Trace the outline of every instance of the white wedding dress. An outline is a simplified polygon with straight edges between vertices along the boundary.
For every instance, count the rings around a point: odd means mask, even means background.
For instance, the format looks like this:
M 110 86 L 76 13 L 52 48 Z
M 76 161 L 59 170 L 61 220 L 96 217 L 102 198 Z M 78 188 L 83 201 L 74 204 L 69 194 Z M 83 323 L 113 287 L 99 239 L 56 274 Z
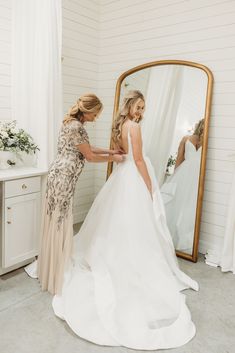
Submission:
M 56 315 L 65 320 L 74 332 L 81 337 L 100 345 L 117 346 L 124 346 L 134 349 L 151 350 L 176 347 L 187 343 L 195 334 L 195 326 L 191 320 L 191 316 L 185 302 L 185 295 L 179 292 L 187 287 L 198 291 L 198 284 L 179 269 L 171 237 L 167 228 L 161 196 L 150 161 L 146 159 L 154 190 L 153 201 L 142 177 L 139 173 L 133 159 L 130 136 L 128 132 L 129 151 L 125 161 L 117 166 L 95 200 L 79 232 L 75 237 L 75 242 L 73 262 L 65 277 L 61 296 L 53 296 L 53 308 Z
M 201 147 L 197 150 L 193 143 L 188 139 L 185 144 L 185 159 L 177 168 L 172 176 L 161 186 L 161 193 L 165 207 L 167 223 L 176 250 L 180 250 L 191 253 L 192 251 L 194 236 L 194 232 L 196 212 L 200 166 L 201 156 Z

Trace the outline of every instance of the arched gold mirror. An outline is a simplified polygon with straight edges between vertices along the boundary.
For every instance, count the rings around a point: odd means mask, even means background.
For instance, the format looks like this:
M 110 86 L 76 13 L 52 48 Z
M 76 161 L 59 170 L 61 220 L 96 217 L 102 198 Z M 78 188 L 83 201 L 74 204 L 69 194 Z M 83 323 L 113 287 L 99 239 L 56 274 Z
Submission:
M 119 108 L 119 104 L 127 91 L 132 90 L 139 90 L 145 95 L 145 109 L 144 118 L 141 123 L 142 129 L 143 146 L 154 167 L 164 203 L 168 227 L 178 256 L 196 262 L 198 255 L 199 236 L 204 184 L 209 123 L 212 94 L 213 76 L 210 70 L 203 65 L 192 62 L 177 60 L 164 60 L 144 64 L 131 69 L 122 74 L 117 81 L 114 108 L 114 118 Z M 107 178 L 111 174 L 113 165 L 109 163 L 107 173 Z

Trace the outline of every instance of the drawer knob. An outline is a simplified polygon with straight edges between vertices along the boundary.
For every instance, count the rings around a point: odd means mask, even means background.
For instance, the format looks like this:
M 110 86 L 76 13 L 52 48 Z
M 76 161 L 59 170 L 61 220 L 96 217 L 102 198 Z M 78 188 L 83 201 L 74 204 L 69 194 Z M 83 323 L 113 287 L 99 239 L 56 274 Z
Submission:
M 27 189 L 27 187 L 24 183 L 22 186 L 22 189 Z
M 11 210 L 11 207 L 7 207 L 8 210 Z
M 11 224 L 11 221 L 7 221 L 7 224 Z

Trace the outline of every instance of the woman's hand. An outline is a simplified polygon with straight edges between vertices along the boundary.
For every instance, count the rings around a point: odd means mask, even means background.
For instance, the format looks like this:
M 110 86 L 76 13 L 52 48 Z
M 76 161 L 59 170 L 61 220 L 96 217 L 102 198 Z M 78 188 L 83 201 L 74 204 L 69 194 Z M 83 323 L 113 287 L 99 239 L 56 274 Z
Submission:
M 120 163 L 124 161 L 125 159 L 125 157 L 123 155 L 119 154 L 114 154 L 113 157 L 113 161 L 117 163 Z
M 124 152 L 121 148 L 119 149 L 111 150 L 110 149 L 109 154 L 113 155 L 116 154 L 121 155 L 119 154 L 124 154 Z
M 78 149 L 83 155 L 88 162 L 114 162 L 112 161 L 119 163 L 123 162 L 125 158 L 123 154 L 112 154 L 114 155 L 109 154 L 109 150 L 104 150 L 97 148 L 91 148 L 89 144 L 90 143 L 82 143 L 77 146 Z M 94 151 L 95 149 L 95 153 Z

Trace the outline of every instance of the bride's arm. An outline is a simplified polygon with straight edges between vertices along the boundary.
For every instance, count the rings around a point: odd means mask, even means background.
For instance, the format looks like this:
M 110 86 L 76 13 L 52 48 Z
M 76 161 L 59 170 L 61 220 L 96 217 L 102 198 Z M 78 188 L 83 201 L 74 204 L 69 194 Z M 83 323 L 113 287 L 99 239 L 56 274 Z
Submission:
M 139 124 L 134 123 L 136 124 L 133 124 L 130 132 L 132 145 L 133 154 L 134 160 L 139 172 L 141 175 L 152 197 L 152 186 L 151 181 L 145 161 L 143 157 L 142 150 L 142 143 L 141 130 Z
M 184 159 L 185 149 L 185 142 L 187 138 L 188 137 L 183 137 L 183 138 L 180 143 L 178 149 L 177 157 L 175 165 L 175 169 L 183 162 L 185 158 Z

